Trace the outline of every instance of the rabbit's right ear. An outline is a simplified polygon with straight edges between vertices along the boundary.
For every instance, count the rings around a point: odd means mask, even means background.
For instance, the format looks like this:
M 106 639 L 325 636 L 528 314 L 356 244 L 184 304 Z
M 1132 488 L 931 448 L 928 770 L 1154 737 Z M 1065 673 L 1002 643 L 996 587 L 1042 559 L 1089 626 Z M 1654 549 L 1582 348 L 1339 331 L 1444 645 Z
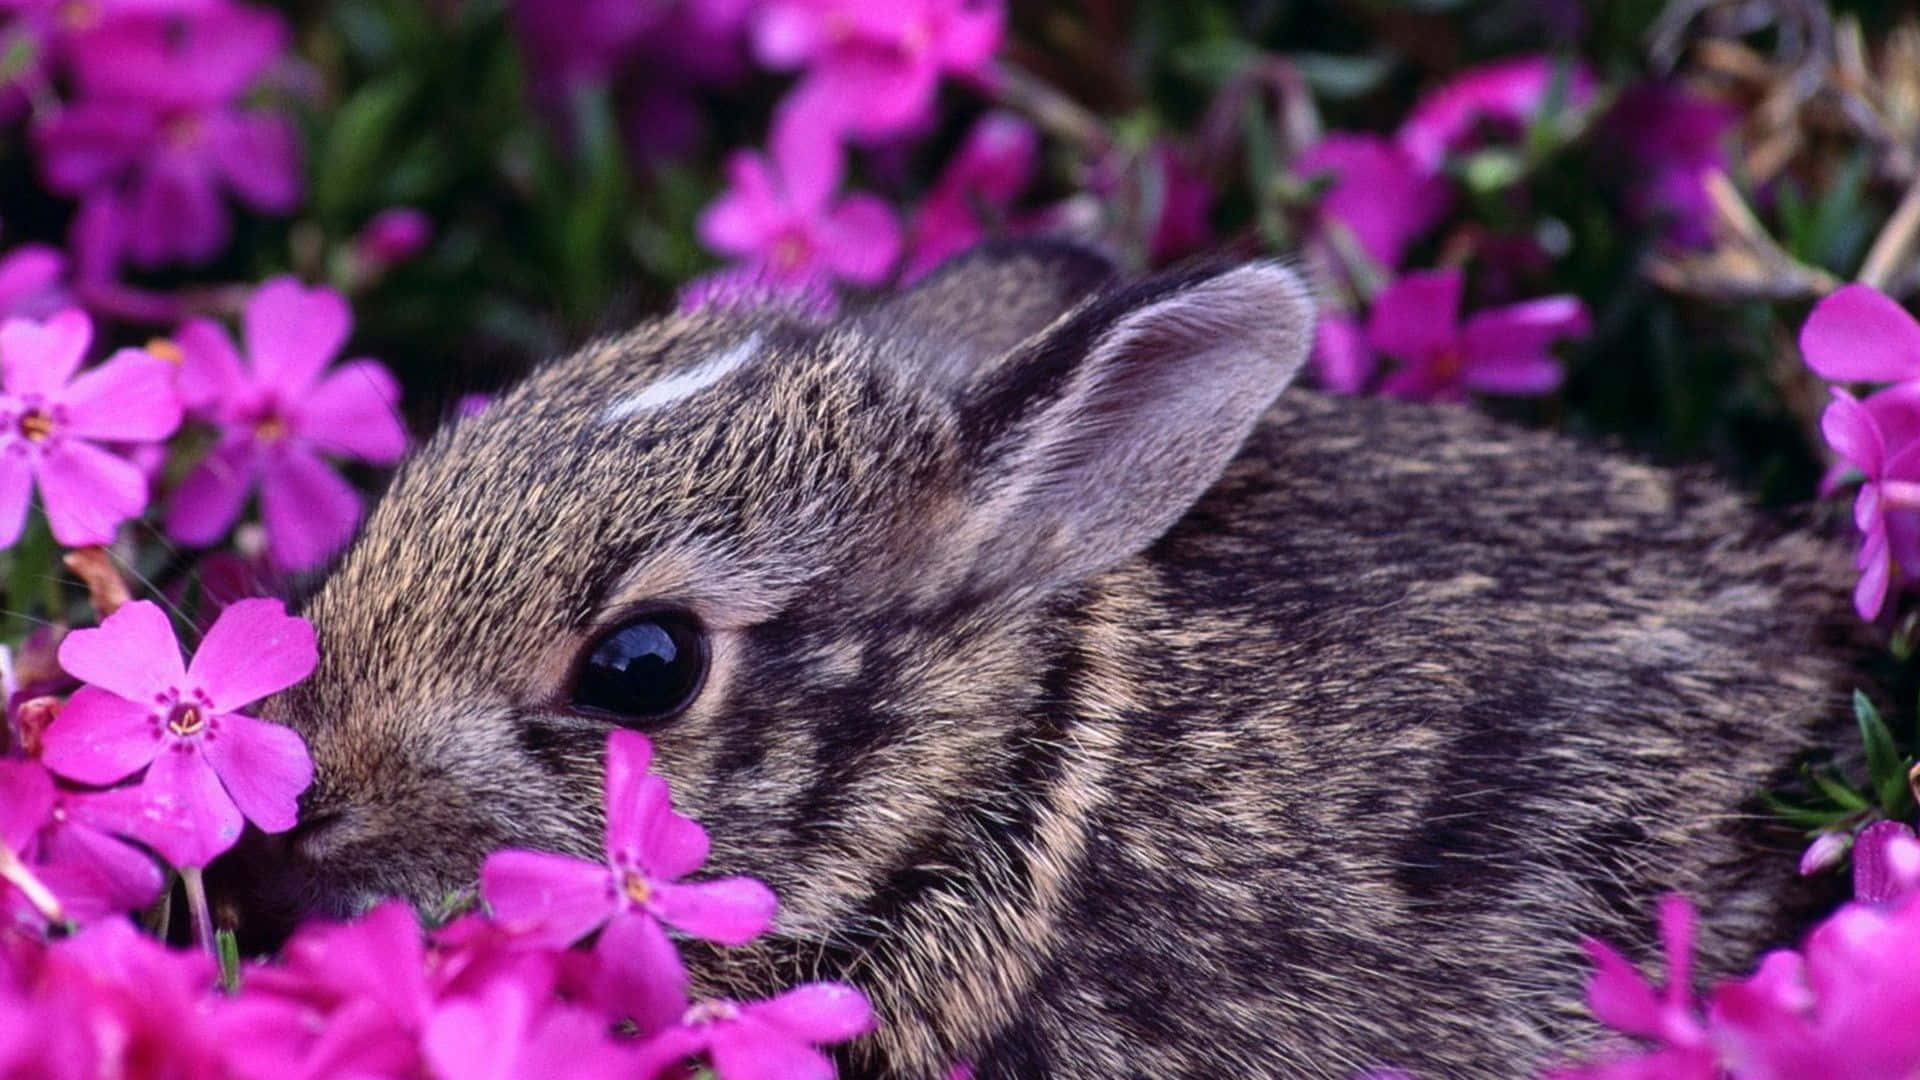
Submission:
M 1278 263 L 1264 262 L 1160 278 L 1098 298 L 986 371 L 960 395 L 960 419 L 972 471 L 965 575 L 972 590 L 1046 589 L 1079 582 L 1130 558 L 1157 540 L 1214 484 L 1262 415 L 1303 366 L 1313 337 L 1313 304 L 1300 279 Z

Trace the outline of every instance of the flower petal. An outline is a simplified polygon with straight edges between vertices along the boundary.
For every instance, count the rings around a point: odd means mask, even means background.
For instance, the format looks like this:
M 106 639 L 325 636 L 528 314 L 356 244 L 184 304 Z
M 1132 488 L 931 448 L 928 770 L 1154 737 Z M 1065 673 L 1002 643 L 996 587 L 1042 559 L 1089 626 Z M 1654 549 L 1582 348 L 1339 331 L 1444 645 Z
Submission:
M 495 852 L 486 859 L 481 870 L 481 894 L 497 921 L 533 943 L 557 948 L 569 946 L 606 922 L 618 907 L 610 870 L 604 865 L 560 854 L 509 849 Z
M 0 759 L 0 810 L 0 843 L 20 853 L 46 821 L 53 808 L 55 793 L 53 782 L 47 770 L 41 763 L 29 760 Z
M 397 461 L 406 451 L 407 435 L 398 408 L 401 392 L 397 382 L 385 366 L 373 360 L 355 360 L 332 371 L 297 405 L 299 434 L 323 452 L 384 465 Z
M 1525 388 L 1509 392 L 1538 392 L 1539 370 L 1550 366 L 1557 386 L 1559 368 L 1557 363 L 1541 364 L 1552 359 L 1548 348 L 1561 339 L 1585 335 L 1591 326 L 1585 303 L 1572 296 L 1554 296 L 1476 313 L 1465 322 L 1460 340 L 1472 383 L 1476 372 L 1485 382 L 1482 389 L 1504 389 L 1507 384 Z
M 832 1063 L 824 1054 L 792 1038 L 779 1029 L 743 1017 L 739 1022 L 716 1024 L 710 1036 L 710 1054 L 716 1073 L 730 1080 L 831 1080 L 835 1073 Z
M 162 440 L 178 428 L 181 418 L 181 403 L 174 384 L 176 369 L 171 363 L 140 350 L 122 349 L 101 365 L 78 376 L 62 395 L 69 419 L 64 427 L 68 436 L 124 442 Z
M 266 833 L 284 832 L 298 822 L 297 798 L 311 783 L 315 769 L 302 738 L 290 728 L 238 713 L 224 713 L 214 718 L 212 731 L 200 741 L 202 751 L 242 815 Z
M 594 954 L 600 961 L 600 992 L 603 1002 L 617 1014 L 633 1018 L 640 1031 L 652 1031 L 666 1026 L 682 1015 L 686 1007 L 687 976 L 677 949 L 653 916 L 637 911 L 625 911 L 613 918 L 594 945 Z
M 266 598 L 243 599 L 226 607 L 203 638 L 188 668 L 188 681 L 205 692 L 217 713 L 228 713 L 295 684 L 309 675 L 318 661 L 313 628 L 305 619 L 287 614 L 281 600 Z
M 42 762 L 51 770 L 66 778 L 88 784 L 114 783 L 153 761 L 167 742 L 152 706 L 137 703 L 90 685 L 75 692 L 42 736 Z
M 1583 945 L 1596 967 L 1588 987 L 1588 1003 L 1595 1017 L 1608 1026 L 1627 1034 L 1654 1037 L 1659 1035 L 1662 1016 L 1660 1002 L 1653 989 L 1626 958 L 1610 946 L 1595 939 L 1587 939 Z
M 172 153 L 149 156 L 134 180 L 128 207 L 130 221 L 127 237 L 127 254 L 134 265 L 151 268 L 176 260 L 194 264 L 205 262 L 226 247 L 231 234 L 231 221 L 210 165 L 195 157 Z
M 819 255 L 836 275 L 855 284 L 877 285 L 885 278 L 898 258 L 902 243 L 901 228 L 890 207 L 876 196 L 858 193 L 843 200 L 818 227 Z
M 63 309 L 43 322 L 10 318 L 0 325 L 0 376 L 7 392 L 16 396 L 34 394 L 52 397 L 68 382 L 83 360 L 92 338 L 92 324 L 86 313 L 78 309 Z
M 675 928 L 691 935 L 730 946 L 740 945 L 758 936 L 770 925 L 776 908 L 775 895 L 764 883 L 750 877 L 732 877 L 709 882 L 686 884 L 656 883 L 654 894 L 661 918 Z
M 289 213 L 297 204 L 301 194 L 298 138 L 286 116 L 272 112 L 252 110 L 227 113 L 215 127 L 209 148 L 227 182 L 242 202 L 257 210 L 273 213 Z
M 175 341 L 183 355 L 176 383 L 186 408 L 197 411 L 211 411 L 218 404 L 235 396 L 247 387 L 248 381 L 239 354 L 226 330 L 208 318 L 196 317 L 186 321 L 175 334 Z
M 141 600 L 124 604 L 96 628 L 75 630 L 62 640 L 57 655 L 62 668 L 75 678 L 135 702 L 151 703 L 156 692 L 185 686 L 185 670 L 174 631 L 164 612 L 154 602 Z
M 817 982 L 796 987 L 766 1001 L 751 1003 L 743 1007 L 743 1011 L 798 1038 L 814 1044 L 830 1044 L 845 1041 L 864 1033 L 872 1027 L 874 1017 L 870 1003 L 860 991 L 846 984 L 831 982 Z
M 239 516 L 244 502 L 252 487 L 256 460 L 254 445 L 250 438 L 240 438 L 227 443 L 206 456 L 171 495 L 165 526 L 166 533 L 177 542 L 197 547 L 210 546 L 221 539 Z
M 311 570 L 349 542 L 362 512 L 360 497 L 346 481 L 307 449 L 282 444 L 265 457 L 261 489 L 262 516 L 266 526 L 269 559 L 279 571 Z
M 306 289 L 293 277 L 278 277 L 261 285 L 247 305 L 243 318 L 243 335 L 256 377 L 264 385 L 282 391 L 285 396 L 296 399 L 305 395 L 313 382 L 343 347 L 351 329 L 351 314 L 342 296 L 329 288 Z
M 1884 441 L 1874 416 L 1862 403 L 1844 390 L 1837 387 L 1831 389 L 1832 400 L 1823 412 L 1820 421 L 1823 436 L 1831 448 L 1867 475 L 1870 480 L 1879 478 L 1885 459 Z
M 604 768 L 603 802 L 606 809 L 607 850 L 611 853 L 616 842 L 623 845 L 635 843 L 643 832 L 646 816 L 640 782 L 645 777 L 652 758 L 652 745 L 647 737 L 637 732 L 616 729 L 608 736 Z
M 787 214 L 774 192 L 772 175 L 765 158 L 754 152 L 742 150 L 731 156 L 727 164 L 728 186 L 718 198 L 703 210 L 696 224 L 696 233 L 706 246 L 720 254 L 740 256 L 756 253 L 785 225 Z
M 11 547 L 17 540 L 24 526 L 32 489 L 32 469 L 25 457 L 0 450 L 0 549 Z
M 1429 353 L 1454 345 L 1458 331 L 1458 315 L 1464 283 L 1462 274 L 1457 270 L 1414 272 L 1403 276 L 1379 296 L 1370 315 L 1367 336 L 1370 347 L 1407 363 L 1423 363 Z
M 1862 572 L 1852 595 L 1857 613 L 1864 619 L 1871 621 L 1878 615 L 1889 590 L 1892 570 L 1888 538 L 1885 529 L 1867 533 L 1855 562 Z
M 69 438 L 42 458 L 38 476 L 47 520 L 55 539 L 67 548 L 110 543 L 121 523 L 138 515 L 146 508 L 148 491 L 145 475 L 129 461 L 84 441 Z
M 89 824 L 74 821 L 50 831 L 44 842 L 37 873 L 60 899 L 68 915 L 83 923 L 146 906 L 158 896 L 166 879 L 152 857 Z M 70 806 L 79 807 L 86 796 L 70 797 Z
M 1799 340 L 1802 353 L 1811 369 L 1829 380 L 1850 382 L 1894 382 L 1920 377 L 1920 325 L 1902 307 L 1869 285 L 1850 284 L 1835 291 L 1815 305 L 1802 327 Z
M 156 756 L 141 786 L 131 790 L 139 795 L 138 819 L 145 824 L 130 833 L 155 850 L 177 867 L 202 867 L 233 846 L 240 836 L 245 820 L 206 759 L 192 744 L 177 744 Z

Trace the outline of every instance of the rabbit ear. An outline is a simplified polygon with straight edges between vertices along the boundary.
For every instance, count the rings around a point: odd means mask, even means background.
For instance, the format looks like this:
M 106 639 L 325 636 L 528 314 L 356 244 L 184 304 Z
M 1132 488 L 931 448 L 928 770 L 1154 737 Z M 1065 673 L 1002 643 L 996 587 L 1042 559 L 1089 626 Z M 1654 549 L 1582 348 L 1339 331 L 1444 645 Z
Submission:
M 960 413 L 977 472 L 972 535 L 981 538 L 970 564 L 977 584 L 988 587 L 1056 586 L 1083 580 L 1131 557 L 1157 540 L 1214 484 L 1264 412 L 1301 369 L 1313 337 L 1313 303 L 1301 280 L 1277 263 L 1263 262 L 1154 280 L 1095 300 L 984 374 L 963 396 Z
M 858 316 L 858 321 L 890 345 L 890 361 L 905 367 L 914 381 L 952 393 L 977 376 L 988 363 L 1007 357 L 1018 346 L 1112 281 L 1116 272 L 1110 260 L 1088 248 L 1056 240 L 1026 239 L 986 243 L 942 264 L 913 287 L 881 301 Z

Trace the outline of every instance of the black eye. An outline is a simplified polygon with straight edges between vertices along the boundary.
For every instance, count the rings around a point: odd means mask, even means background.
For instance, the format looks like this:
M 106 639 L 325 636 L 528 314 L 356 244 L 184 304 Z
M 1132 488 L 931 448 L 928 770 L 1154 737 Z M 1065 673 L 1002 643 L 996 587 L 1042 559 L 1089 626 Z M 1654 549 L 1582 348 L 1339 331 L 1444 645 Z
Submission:
M 676 714 L 690 702 L 702 685 L 707 665 L 705 640 L 691 616 L 673 612 L 659 612 L 636 618 L 606 633 L 593 644 L 576 678 L 572 701 L 575 708 L 614 715 L 629 720 L 660 720 Z

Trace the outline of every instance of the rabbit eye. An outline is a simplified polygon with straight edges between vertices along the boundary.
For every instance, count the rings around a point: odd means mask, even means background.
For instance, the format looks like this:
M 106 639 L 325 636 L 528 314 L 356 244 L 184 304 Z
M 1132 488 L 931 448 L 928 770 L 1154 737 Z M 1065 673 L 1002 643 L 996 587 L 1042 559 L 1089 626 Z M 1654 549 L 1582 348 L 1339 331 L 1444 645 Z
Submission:
M 632 619 L 596 639 L 580 668 L 572 693 L 572 703 L 577 709 L 616 716 L 629 721 L 655 721 L 669 718 L 684 709 L 702 686 L 708 664 L 704 636 L 693 619 L 682 612 L 658 612 Z

